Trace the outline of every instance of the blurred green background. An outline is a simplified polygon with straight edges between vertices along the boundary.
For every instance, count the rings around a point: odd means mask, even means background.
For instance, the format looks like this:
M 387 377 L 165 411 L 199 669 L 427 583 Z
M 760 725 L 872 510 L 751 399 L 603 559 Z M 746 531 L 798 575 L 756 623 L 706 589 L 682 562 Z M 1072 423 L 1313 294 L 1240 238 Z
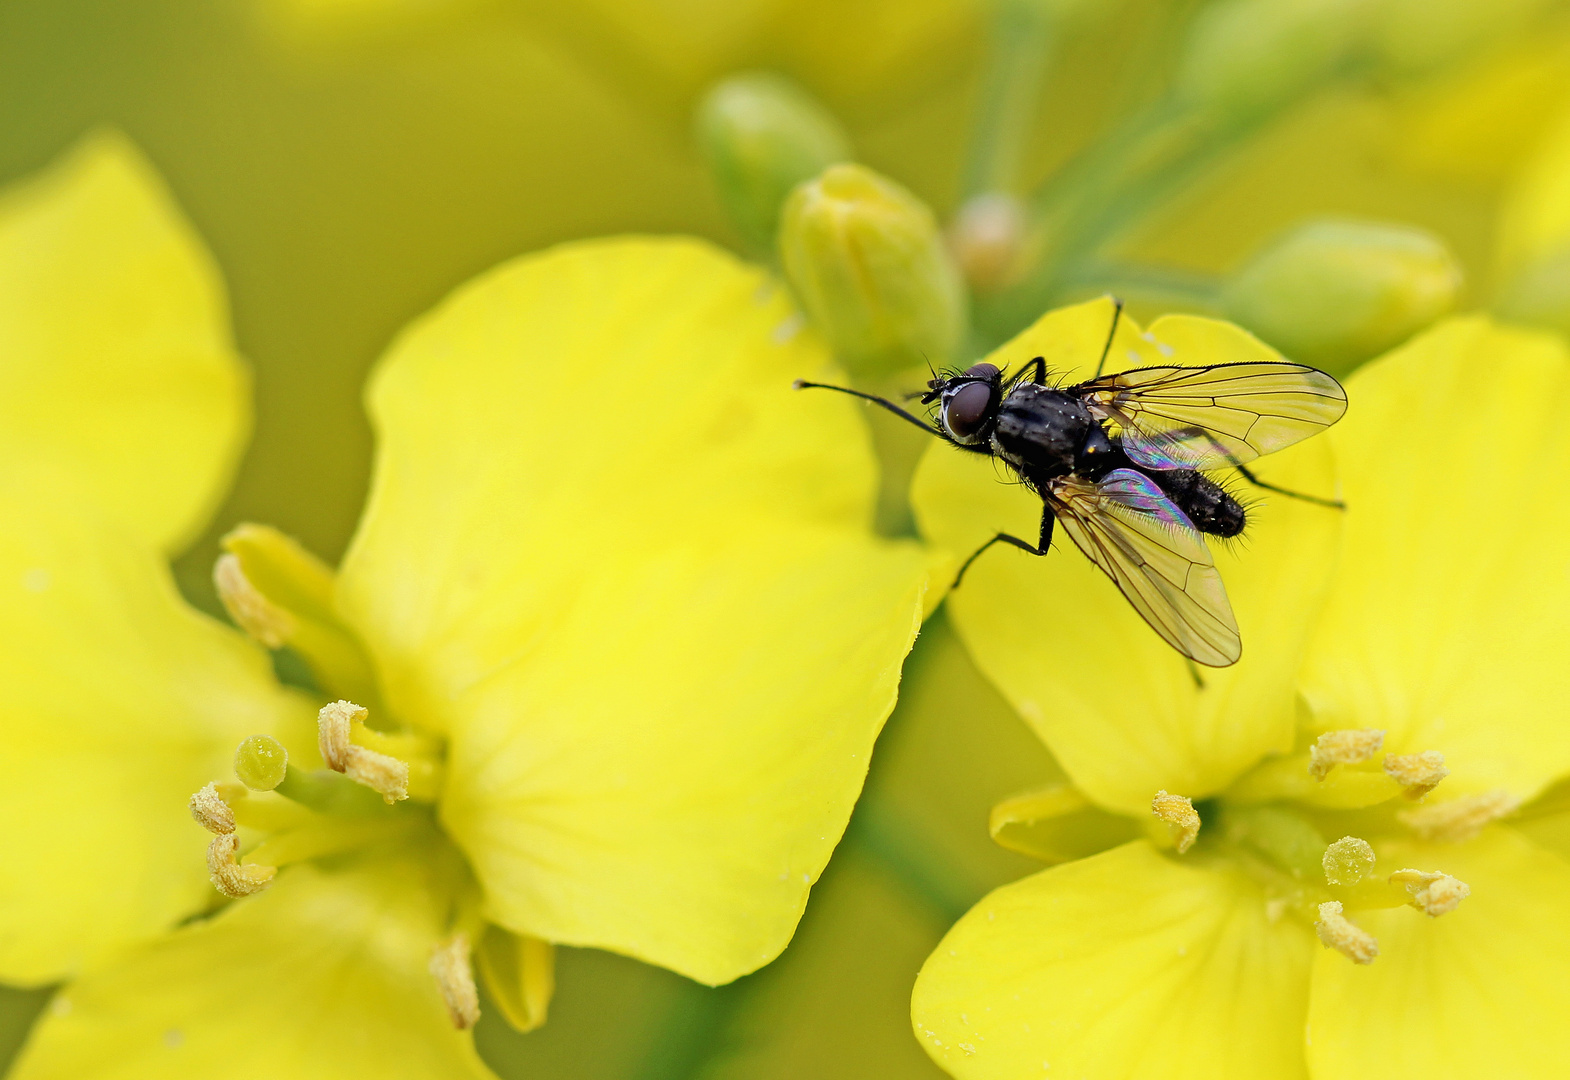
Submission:
M 372 445 L 358 397 L 365 372 L 398 329 L 468 277 L 510 256 L 576 237 L 628 232 L 688 232 L 737 245 L 692 138 L 692 110 L 713 81 L 738 70 L 768 68 L 794 77 L 845 123 L 858 159 L 905 185 L 947 220 L 964 197 L 975 123 L 999 64 L 993 5 L 982 0 L 155 0 L 7 0 L 0 4 L 0 182 L 37 170 L 94 126 L 118 126 L 148 154 L 215 255 L 228 282 L 236 337 L 256 374 L 257 434 L 213 529 L 176 566 L 182 587 L 202 607 L 219 610 L 208 577 L 220 535 L 244 519 L 277 525 L 332 561 L 344 551 L 366 487 Z M 503 1077 L 938 1077 L 909 1032 L 908 999 L 915 972 L 949 924 L 986 891 L 1033 868 L 987 840 L 986 810 L 1000 798 L 1059 776 L 1049 756 L 978 673 L 940 615 L 926 628 L 909 664 L 900 706 L 880 740 L 867 792 L 786 956 L 760 973 L 715 991 L 608 953 L 563 948 L 550 1023 L 519 1037 L 490 1013 L 476 1032 L 481 1051 Z M 1394 66 L 1328 79 L 1239 136 L 1140 219 L 1121 251 L 1161 267 L 1224 274 L 1286 226 L 1323 213 L 1419 224 L 1443 239 L 1465 270 L 1461 307 L 1491 304 L 1502 289 L 1496 256 L 1501 204 L 1570 91 L 1569 35 L 1552 9 L 1537 30 L 1519 29 L 1420 69 Z M 1114 0 L 1069 12 L 1031 99 L 1012 186 L 1027 192 L 1164 90 L 1182 58 L 1175 44 L 1203 5 L 1195 0 Z M 41 994 L 0 993 L 0 1061 L 17 1045 Z M 624 373 L 629 395 L 643 390 L 636 372 Z

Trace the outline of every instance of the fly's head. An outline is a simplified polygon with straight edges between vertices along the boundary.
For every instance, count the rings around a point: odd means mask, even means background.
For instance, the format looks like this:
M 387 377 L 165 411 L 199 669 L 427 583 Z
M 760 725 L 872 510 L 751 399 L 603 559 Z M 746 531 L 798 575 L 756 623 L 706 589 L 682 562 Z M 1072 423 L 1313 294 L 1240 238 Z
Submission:
M 977 363 L 959 375 L 935 378 L 929 381 L 927 392 L 920 398 L 923 404 L 939 403 L 941 424 L 945 433 L 958 445 L 977 446 L 987 439 L 997 418 L 1002 398 L 1002 380 L 1000 368 L 990 363 Z

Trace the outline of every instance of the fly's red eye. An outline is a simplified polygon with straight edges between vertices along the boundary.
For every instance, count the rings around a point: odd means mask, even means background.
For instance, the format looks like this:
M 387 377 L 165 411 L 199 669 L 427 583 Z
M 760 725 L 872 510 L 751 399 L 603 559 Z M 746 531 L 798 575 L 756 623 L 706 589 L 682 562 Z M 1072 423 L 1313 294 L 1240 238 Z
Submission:
M 992 387 L 987 383 L 968 383 L 960 389 L 946 402 L 943 419 L 950 433 L 958 439 L 966 439 L 976 434 L 985 422 L 992 398 Z
M 990 379 L 998 374 L 1000 370 L 998 367 L 990 363 L 981 362 L 973 365 L 965 372 L 966 376 L 981 378 Z

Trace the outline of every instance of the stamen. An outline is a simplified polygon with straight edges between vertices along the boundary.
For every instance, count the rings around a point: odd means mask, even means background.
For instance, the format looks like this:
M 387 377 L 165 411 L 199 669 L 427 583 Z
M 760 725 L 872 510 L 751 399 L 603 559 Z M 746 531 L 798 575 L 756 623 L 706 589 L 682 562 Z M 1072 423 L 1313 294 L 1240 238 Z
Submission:
M 214 582 L 220 599 L 233 620 L 252 638 L 269 649 L 281 648 L 296 631 L 296 621 L 290 613 L 268 600 L 247 578 L 238 557 L 233 554 L 222 554 L 214 565 Z
M 1383 730 L 1365 729 L 1345 729 L 1327 732 L 1319 736 L 1314 746 L 1310 748 L 1309 773 L 1322 781 L 1335 766 L 1357 764 L 1370 760 L 1382 746 L 1384 734 Z
M 1391 884 L 1404 886 L 1411 898 L 1410 904 L 1434 918 L 1452 911 L 1470 894 L 1469 885 L 1443 872 L 1425 872 L 1413 869 L 1404 869 L 1391 874 L 1389 880 Z
M 1437 751 L 1425 751 L 1408 755 L 1386 755 L 1383 764 L 1385 772 L 1403 786 L 1403 796 L 1410 800 L 1420 799 L 1434 789 L 1450 773 L 1445 766 L 1443 754 Z
M 380 793 L 388 804 L 408 798 L 409 765 L 398 759 L 352 743 L 351 736 L 355 722 L 363 724 L 369 710 L 348 701 L 341 700 L 324 706 L 319 712 L 319 746 L 322 757 L 329 767 Z
M 1374 851 L 1368 842 L 1353 836 L 1346 836 L 1328 845 L 1322 857 L 1323 870 L 1328 885 L 1355 886 L 1372 872 L 1376 859 Z
M 1397 818 L 1423 838 L 1445 842 L 1457 842 L 1469 839 L 1489 823 L 1507 816 L 1520 807 L 1520 800 L 1508 792 L 1501 790 L 1494 790 L 1428 806 L 1402 811 Z
M 1338 901 L 1328 901 L 1318 905 L 1319 919 L 1315 924 L 1316 933 L 1323 944 L 1336 950 L 1355 963 L 1362 965 L 1370 964 L 1378 955 L 1378 945 L 1375 938 L 1345 918 L 1342 904 Z
M 1201 820 L 1190 799 L 1160 790 L 1152 800 L 1152 814 L 1167 824 L 1178 854 L 1183 854 L 1193 845 L 1201 826 Z
M 215 784 L 209 783 L 190 797 L 189 808 L 193 819 L 205 829 L 220 836 L 234 833 L 236 826 L 235 816 L 232 809 L 219 793 Z
M 276 867 L 256 864 L 240 865 L 235 857 L 239 844 L 239 838 L 231 833 L 215 837 L 208 849 L 207 860 L 211 882 L 218 891 L 231 898 L 245 897 L 261 891 L 268 886 L 276 874 Z
M 480 1015 L 477 989 L 473 973 L 470 942 L 467 934 L 459 931 L 447 943 L 435 949 L 429 963 L 429 970 L 435 979 L 446 1003 L 454 1026 L 461 1030 L 472 1027 Z

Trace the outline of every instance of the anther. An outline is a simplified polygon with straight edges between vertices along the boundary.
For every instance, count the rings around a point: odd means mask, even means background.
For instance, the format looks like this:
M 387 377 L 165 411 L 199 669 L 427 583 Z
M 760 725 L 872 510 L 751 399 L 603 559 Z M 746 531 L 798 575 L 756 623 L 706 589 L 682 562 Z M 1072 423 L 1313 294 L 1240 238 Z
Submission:
M 1445 766 L 1443 754 L 1437 751 L 1425 751 L 1407 755 L 1387 755 L 1383 763 L 1384 771 L 1403 787 L 1403 796 L 1413 801 L 1430 793 L 1450 772 Z
M 1350 887 L 1357 885 L 1372 873 L 1376 858 L 1369 842 L 1353 836 L 1346 836 L 1328 845 L 1322 857 L 1322 866 L 1327 884 Z
M 461 1030 L 472 1027 L 480 1015 L 477 989 L 473 973 L 470 941 L 467 934 L 460 932 L 434 950 L 429 963 L 429 971 L 435 979 L 446 1004 L 454 1026 Z
M 1399 820 L 1423 838 L 1445 842 L 1457 842 L 1469 839 L 1489 823 L 1507 816 L 1520 807 L 1520 800 L 1508 792 L 1501 790 L 1494 790 L 1428 806 L 1418 807 L 1397 814 Z
M 1178 854 L 1184 853 L 1193 845 L 1201 826 L 1201 820 L 1190 799 L 1160 790 L 1152 800 L 1152 814 L 1167 824 Z
M 318 738 L 321 755 L 329 767 L 380 793 L 388 804 L 408 798 L 409 767 L 406 762 L 355 744 L 350 740 L 355 722 L 363 723 L 369 710 L 348 701 L 341 700 L 324 706 L 319 712 Z
M 1382 747 L 1384 731 L 1371 729 L 1343 729 L 1324 733 L 1318 737 L 1314 746 L 1310 748 L 1309 772 L 1318 779 L 1323 780 L 1336 766 L 1357 764 L 1370 760 Z
M 246 576 L 237 555 L 227 553 L 220 556 L 214 566 L 214 582 L 220 599 L 228 613 L 241 628 L 257 642 L 270 649 L 281 648 L 296 630 L 296 621 L 289 613 L 267 599 Z
M 1469 886 L 1453 876 L 1440 872 L 1426 872 L 1413 869 L 1404 869 L 1391 874 L 1389 880 L 1391 884 L 1405 887 L 1411 899 L 1410 904 L 1433 918 L 1453 911 L 1470 893 Z
M 207 860 L 211 883 L 221 894 L 233 898 L 245 897 L 261 891 L 268 886 L 276 874 L 276 867 L 256 864 L 240 865 L 236 858 L 240 838 L 231 833 L 215 837 L 208 849 Z
M 1342 904 L 1338 901 L 1328 901 L 1318 905 L 1319 919 L 1315 924 L 1316 934 L 1324 945 L 1334 949 L 1355 963 L 1362 965 L 1370 964 L 1378 955 L 1378 945 L 1375 938 L 1345 918 Z
M 219 793 L 215 784 L 209 783 L 190 797 L 189 808 L 193 819 L 205 829 L 220 836 L 234 833 L 236 826 L 235 816 L 232 809 Z

